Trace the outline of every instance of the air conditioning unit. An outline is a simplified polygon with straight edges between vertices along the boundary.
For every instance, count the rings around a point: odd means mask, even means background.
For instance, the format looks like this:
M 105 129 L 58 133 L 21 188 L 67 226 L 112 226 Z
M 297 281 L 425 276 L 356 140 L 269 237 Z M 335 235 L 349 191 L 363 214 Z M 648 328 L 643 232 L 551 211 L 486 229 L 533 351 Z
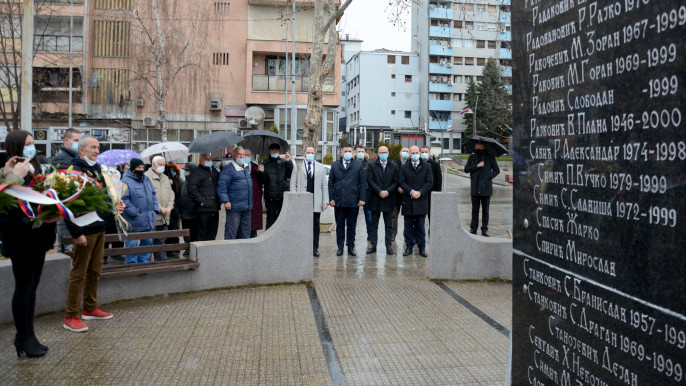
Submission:
M 453 82 L 451 81 L 446 82 L 449 84 L 447 85 L 453 85 Z
M 144 117 L 143 120 L 143 125 L 147 127 L 151 127 L 156 125 L 156 119 L 153 117 Z
M 447 65 L 447 67 L 452 67 L 452 63 L 450 62 L 448 62 Z
M 145 100 L 142 98 L 137 98 L 135 102 L 136 107 L 137 107 L 141 108 L 145 106 Z
M 251 127 L 248 122 L 247 119 L 240 119 L 239 122 L 239 128 L 249 128 Z
M 212 98 L 210 99 L 209 110 L 214 111 L 218 111 L 222 110 L 222 103 L 221 98 Z

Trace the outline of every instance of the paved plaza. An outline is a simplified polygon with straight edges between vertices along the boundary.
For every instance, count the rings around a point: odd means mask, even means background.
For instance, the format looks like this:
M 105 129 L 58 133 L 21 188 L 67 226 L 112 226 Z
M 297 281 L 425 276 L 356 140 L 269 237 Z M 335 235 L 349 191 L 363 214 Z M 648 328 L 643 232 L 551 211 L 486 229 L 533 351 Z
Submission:
M 315 260 L 315 283 L 222 290 L 164 296 L 112 304 L 102 307 L 116 315 L 110 321 L 88 321 L 89 331 L 80 335 L 63 329 L 61 312 L 36 318 L 37 336 L 51 348 L 45 357 L 35 359 L 17 358 L 12 345 L 15 329 L 11 324 L 0 325 L 0 384 L 85 384 L 312 385 L 502 385 L 506 377 L 511 311 L 511 284 L 504 282 L 452 282 L 436 283 L 426 280 L 426 259 L 417 254 L 402 258 L 402 237 L 398 235 L 395 256 L 387 256 L 382 244 L 377 254 L 365 255 L 366 241 L 362 215 L 358 220 L 357 256 L 336 256 L 335 234 L 321 234 L 321 257 Z M 505 192 L 494 206 L 491 217 L 501 216 L 491 228 L 492 235 L 511 228 L 511 187 L 509 205 Z M 449 187 L 460 189 L 463 177 L 451 177 Z

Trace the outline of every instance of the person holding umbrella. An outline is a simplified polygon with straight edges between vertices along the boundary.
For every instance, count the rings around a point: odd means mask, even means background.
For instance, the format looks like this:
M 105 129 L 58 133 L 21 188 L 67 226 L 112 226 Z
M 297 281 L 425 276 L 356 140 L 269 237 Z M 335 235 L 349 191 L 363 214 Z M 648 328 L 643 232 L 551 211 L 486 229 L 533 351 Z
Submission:
M 202 241 L 215 240 L 217 235 L 220 205 L 217 193 L 217 185 L 219 177 L 219 172 L 213 166 L 211 155 L 210 153 L 200 154 L 200 162 L 198 166 L 193 169 L 186 182 L 188 194 L 195 204 L 197 209 L 197 241 Z
M 472 210 L 472 216 L 469 233 L 477 234 L 479 219 L 479 208 L 482 207 L 482 236 L 489 237 L 488 231 L 489 209 L 490 199 L 493 193 L 493 186 L 492 181 L 500 172 L 495 156 L 486 150 L 484 141 L 478 140 L 475 145 L 475 149 L 474 153 L 470 155 L 464 170 L 470 174 L 471 182 Z
M 280 159 L 280 144 L 274 143 L 269 146 L 270 157 L 262 163 L 264 174 L 264 194 L 267 213 L 267 218 L 266 229 L 270 228 L 278 218 L 283 204 L 283 196 L 284 192 L 289 191 L 289 179 L 293 170 L 293 164 L 290 160 L 290 154 L 287 152 L 284 159 Z

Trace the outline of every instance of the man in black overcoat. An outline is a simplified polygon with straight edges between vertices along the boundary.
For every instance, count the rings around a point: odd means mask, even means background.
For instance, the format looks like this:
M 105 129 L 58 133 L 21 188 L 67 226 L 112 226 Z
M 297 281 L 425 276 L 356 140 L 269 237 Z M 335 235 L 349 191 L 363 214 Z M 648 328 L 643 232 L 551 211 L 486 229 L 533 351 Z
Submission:
M 385 242 L 387 254 L 394 255 L 393 244 L 393 230 L 392 223 L 393 211 L 395 207 L 395 200 L 396 190 L 398 186 L 399 174 L 397 164 L 388 160 L 389 150 L 385 145 L 378 148 L 378 160 L 368 163 L 367 180 L 367 206 L 371 213 L 371 222 L 369 231 L 370 245 L 367 254 L 375 253 L 378 239 L 378 231 L 379 219 L 383 215 L 385 230 Z
M 349 256 L 355 256 L 355 239 L 357 219 L 360 206 L 364 206 L 366 197 L 366 174 L 361 162 L 352 158 L 352 149 L 351 145 L 345 145 L 341 151 L 342 158 L 332 163 L 328 184 L 330 204 L 334 209 L 336 224 L 336 231 L 338 251 L 337 256 L 342 256 L 344 244 L 347 244 Z
M 471 183 L 472 209 L 472 218 L 470 226 L 470 233 L 477 234 L 479 219 L 479 207 L 482 206 L 482 236 L 489 237 L 488 231 L 489 211 L 490 199 L 493 194 L 493 186 L 492 181 L 500 172 L 497 162 L 494 156 L 486 151 L 484 143 L 480 141 L 475 146 L 475 153 L 470 156 L 464 170 L 466 173 L 470 173 Z
M 426 258 L 425 224 L 425 220 L 428 213 L 428 197 L 431 191 L 433 184 L 433 180 L 431 168 L 429 164 L 421 162 L 419 148 L 415 146 L 410 147 L 411 160 L 403 165 L 400 171 L 399 181 L 401 187 L 404 191 L 402 209 L 402 213 L 404 217 L 406 250 L 404 251 L 403 256 L 407 256 L 413 253 L 413 248 L 416 242 L 419 248 L 419 254 Z

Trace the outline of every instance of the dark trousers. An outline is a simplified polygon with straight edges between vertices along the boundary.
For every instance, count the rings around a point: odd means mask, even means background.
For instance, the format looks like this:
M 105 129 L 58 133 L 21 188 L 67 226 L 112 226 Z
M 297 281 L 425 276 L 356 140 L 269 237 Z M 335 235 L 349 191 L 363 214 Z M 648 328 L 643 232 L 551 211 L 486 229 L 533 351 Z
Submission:
M 359 207 L 335 207 L 334 210 L 336 226 L 337 245 L 338 249 L 343 249 L 345 243 L 347 244 L 349 252 L 355 248 L 355 239 L 357 219 L 359 211 Z M 347 228 L 347 238 L 346 235 L 346 226 Z
M 15 280 L 15 288 L 12 300 L 12 312 L 17 333 L 16 337 L 18 342 L 24 342 L 31 340 L 35 337 L 34 328 L 34 319 L 36 295 L 37 288 L 39 283 L 45 258 L 45 252 L 24 253 L 22 256 L 11 256 L 12 268 Z
M 180 214 L 176 211 L 172 211 L 170 216 L 170 220 L 167 230 L 177 230 L 181 229 L 181 225 Z M 166 239 L 165 244 L 179 244 L 179 236 L 176 237 L 170 237 Z M 170 252 L 167 252 L 167 255 L 171 257 L 178 255 L 179 251 L 174 251 Z
M 478 229 L 479 219 L 479 207 L 482 206 L 482 231 L 488 231 L 489 214 L 490 196 L 471 196 L 472 202 L 472 218 L 470 226 L 470 230 L 475 231 Z
M 250 238 L 251 226 L 251 217 L 252 215 L 251 210 L 240 211 L 230 210 L 226 210 L 226 219 L 224 240 L 241 239 L 245 239 Z
M 368 208 L 366 204 L 363 207 L 363 212 L 365 217 L 365 221 L 366 229 L 368 237 L 368 242 L 370 239 L 370 230 L 372 223 L 372 213 Z
M 424 250 L 426 246 L 425 235 L 425 223 L 426 215 L 417 215 L 413 216 L 405 215 L 404 218 L 404 224 L 405 228 L 404 232 L 405 240 L 407 248 L 412 249 L 416 243 L 420 250 Z
M 319 244 L 320 230 L 320 219 L 321 213 L 317 212 L 313 212 L 313 247 L 314 249 L 318 249 Z
M 202 241 L 215 240 L 217 235 L 219 215 L 218 211 L 212 211 L 210 212 L 198 212 L 197 225 L 197 241 Z
M 185 242 L 191 242 L 198 241 L 197 230 L 197 218 L 193 218 L 195 219 L 183 219 L 182 221 L 182 225 L 183 229 L 189 229 L 190 236 L 188 237 L 184 237 Z
M 265 199 L 265 204 L 267 211 L 266 228 L 264 229 L 268 229 L 273 225 L 277 219 L 280 213 L 282 208 L 283 200 Z
M 393 228 L 392 224 L 393 212 L 389 211 L 382 212 L 380 211 L 371 211 L 371 223 L 369 235 L 370 239 L 371 247 L 376 247 L 378 240 L 378 227 L 381 216 L 383 216 L 385 231 L 385 244 L 387 248 L 392 248 L 393 240 Z
M 395 206 L 392 216 L 393 217 L 392 222 L 392 235 L 393 233 L 392 239 L 395 240 L 397 234 L 398 224 L 398 219 L 401 214 L 401 206 Z
M 165 251 L 161 252 L 154 252 L 154 261 L 163 261 L 167 260 L 167 253 L 168 252 Z M 158 239 L 153 239 L 153 245 L 162 245 L 166 244 L 167 239 L 165 238 L 156 238 Z M 155 227 L 155 231 L 164 231 L 168 230 L 168 225 L 164 224 L 162 225 L 156 225 Z

